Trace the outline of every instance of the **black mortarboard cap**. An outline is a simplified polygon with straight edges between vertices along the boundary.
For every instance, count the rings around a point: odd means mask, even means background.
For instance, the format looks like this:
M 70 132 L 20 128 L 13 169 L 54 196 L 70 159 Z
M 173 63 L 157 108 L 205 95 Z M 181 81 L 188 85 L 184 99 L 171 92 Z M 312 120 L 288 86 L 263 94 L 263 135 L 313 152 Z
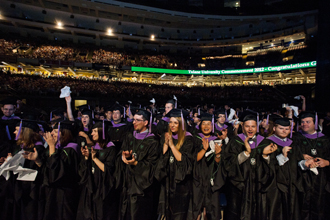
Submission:
M 173 104 L 174 107 L 175 105 L 175 100 L 173 99 L 171 99 L 167 101 L 166 104 L 168 103 Z
M 243 111 L 239 119 L 239 121 L 244 122 L 251 120 L 258 122 L 257 115 L 258 115 L 257 112 L 255 112 L 251 110 L 247 109 L 248 110 Z
M 213 117 L 214 116 L 208 113 L 203 113 L 197 117 L 200 118 L 201 121 L 212 121 Z
M 92 119 L 92 110 L 88 109 L 86 109 L 86 108 L 82 110 L 81 113 L 83 115 L 87 115 L 91 118 L 89 119 Z
M 280 125 L 283 126 L 290 126 L 290 121 L 293 120 L 289 118 L 285 118 L 279 117 L 281 118 L 276 118 L 274 122 L 274 124 Z
M 139 111 L 134 114 L 142 115 L 145 119 L 149 121 L 151 114 L 150 112 L 146 110 L 140 109 Z
M 308 117 L 312 117 L 315 121 L 315 117 L 316 113 L 315 112 L 305 111 L 306 112 L 302 112 L 299 114 L 299 118 L 300 120 Z
M 7 98 L 6 98 L 0 102 L 1 104 L 6 105 L 10 105 L 8 104 L 12 105 L 15 105 L 16 107 L 17 103 L 17 99 L 13 97 L 9 97 Z
M 187 117 L 189 114 L 189 112 L 184 110 L 178 109 L 174 109 L 170 110 L 165 116 L 168 117 L 181 117 L 181 111 L 183 116 L 185 118 L 187 118 Z
M 120 111 L 121 114 L 124 114 L 124 107 L 116 103 L 111 107 L 112 111 L 116 111 L 116 110 Z

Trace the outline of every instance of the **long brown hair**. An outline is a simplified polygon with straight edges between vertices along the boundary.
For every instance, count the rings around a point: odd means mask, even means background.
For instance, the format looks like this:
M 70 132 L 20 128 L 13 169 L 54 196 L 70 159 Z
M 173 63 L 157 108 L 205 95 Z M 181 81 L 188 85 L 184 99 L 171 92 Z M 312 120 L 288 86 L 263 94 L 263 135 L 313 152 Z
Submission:
M 60 129 L 60 145 L 64 147 L 65 146 L 69 143 L 73 141 L 73 136 L 71 131 L 67 129 Z
M 107 134 L 105 134 L 106 138 L 104 140 L 103 138 L 103 128 L 101 127 L 95 127 L 97 128 L 98 136 L 98 140 L 94 141 L 95 140 L 92 140 L 95 145 L 97 142 L 102 149 L 106 148 L 107 142 L 108 144 L 107 138 Z
M 33 131 L 33 129 L 26 127 L 22 127 L 21 134 L 21 138 L 18 139 L 17 144 L 19 145 L 23 145 L 24 148 L 34 148 L 36 142 L 42 141 L 41 140 L 41 138 L 39 134 Z
M 176 147 L 179 151 L 185 140 L 186 132 L 186 130 L 187 126 L 184 120 L 183 124 L 184 122 L 185 126 L 184 124 L 184 130 L 182 129 L 182 121 L 181 117 L 172 117 L 174 118 L 179 122 L 178 133 L 177 131 L 178 138 L 178 142 L 176 146 Z M 172 133 L 169 126 L 168 128 L 168 132 L 172 137 Z

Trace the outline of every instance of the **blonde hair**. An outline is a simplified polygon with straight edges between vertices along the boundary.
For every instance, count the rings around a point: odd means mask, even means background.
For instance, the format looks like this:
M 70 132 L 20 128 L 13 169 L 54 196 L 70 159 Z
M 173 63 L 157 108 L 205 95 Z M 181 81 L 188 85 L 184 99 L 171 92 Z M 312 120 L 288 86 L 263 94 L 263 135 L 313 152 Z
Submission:
M 185 140 L 186 132 L 186 130 L 187 126 L 184 120 L 183 119 L 184 127 L 184 131 L 182 128 L 182 121 L 181 117 L 172 117 L 174 118 L 179 122 L 178 133 L 177 131 L 178 138 L 178 142 L 176 146 L 176 147 L 179 151 Z M 168 132 L 172 137 L 172 133 L 169 126 L 168 128 Z
M 36 142 L 41 141 L 41 138 L 39 134 L 35 132 L 30 128 L 24 127 L 22 127 L 21 133 L 21 137 L 17 142 L 18 145 L 23 145 L 24 148 L 32 148 L 34 147 Z

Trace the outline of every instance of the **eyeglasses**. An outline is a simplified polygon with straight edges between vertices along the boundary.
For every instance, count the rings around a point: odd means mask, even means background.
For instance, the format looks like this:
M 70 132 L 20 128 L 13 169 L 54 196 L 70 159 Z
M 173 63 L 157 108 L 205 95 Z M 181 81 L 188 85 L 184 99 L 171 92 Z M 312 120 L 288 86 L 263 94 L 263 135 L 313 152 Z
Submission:
M 140 122 L 145 120 L 139 119 L 133 119 L 133 122 Z
M 10 109 L 4 108 L 4 111 L 14 111 L 14 109 Z

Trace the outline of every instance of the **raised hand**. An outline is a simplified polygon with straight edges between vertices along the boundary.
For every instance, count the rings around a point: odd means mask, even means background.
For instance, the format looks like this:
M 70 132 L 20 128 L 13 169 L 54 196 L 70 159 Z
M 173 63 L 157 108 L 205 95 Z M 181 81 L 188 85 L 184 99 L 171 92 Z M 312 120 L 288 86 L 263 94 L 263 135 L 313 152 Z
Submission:
M 23 151 L 25 152 L 22 154 L 24 158 L 32 161 L 36 161 L 38 158 L 38 153 L 36 149 L 37 148 L 34 148 L 34 152 Z
M 81 147 L 81 150 L 82 154 L 85 158 L 85 160 L 88 160 L 89 156 L 89 151 L 86 145 L 84 149 L 84 147 Z
M 204 137 L 202 140 L 203 149 L 206 151 L 207 151 L 209 147 L 209 143 L 207 139 Z
M 264 156 L 267 156 L 272 153 L 276 151 L 278 147 L 276 144 L 272 143 L 268 145 L 268 146 L 264 148 L 263 153 Z
M 282 149 L 282 153 L 284 156 L 285 157 L 289 156 L 288 155 L 288 152 L 293 148 L 291 147 L 287 146 Z
M 218 145 L 219 144 L 215 143 L 215 154 L 220 154 L 222 150 L 222 144 Z
M 327 160 L 325 160 L 321 158 L 317 157 L 316 160 L 314 160 L 318 166 L 319 167 L 323 168 L 324 167 L 329 166 L 329 161 Z
M 251 138 L 247 137 L 246 138 L 244 141 L 244 143 L 246 150 L 248 153 L 249 155 L 251 152 L 251 147 L 248 141 L 249 141 L 249 139 Z

